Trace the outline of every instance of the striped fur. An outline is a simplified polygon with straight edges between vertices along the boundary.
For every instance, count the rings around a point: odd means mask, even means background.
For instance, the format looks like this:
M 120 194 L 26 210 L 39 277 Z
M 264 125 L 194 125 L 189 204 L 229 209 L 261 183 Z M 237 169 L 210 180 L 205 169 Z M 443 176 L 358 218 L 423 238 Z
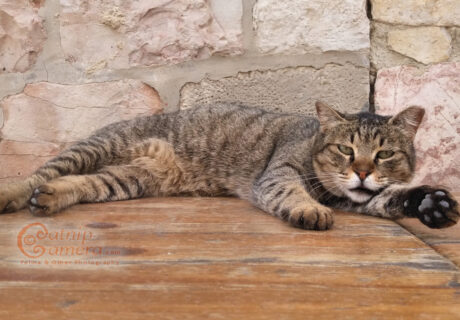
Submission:
M 40 168 L 30 177 L 21 182 L 0 187 L 0 212 L 12 212 L 28 206 L 34 215 L 50 215 L 77 203 L 114 201 L 144 197 L 184 195 L 195 196 L 237 196 L 248 200 L 267 212 L 289 222 L 293 226 L 307 229 L 324 230 L 330 228 L 334 222 L 331 208 L 339 208 L 389 218 L 398 218 L 402 216 L 417 216 L 430 227 L 445 227 L 458 221 L 458 206 L 446 191 L 439 189 L 411 189 L 401 185 L 410 180 L 413 174 L 415 159 L 412 141 L 424 111 L 413 107 L 394 117 L 383 117 L 366 113 L 354 115 L 343 115 L 319 102 L 317 106 L 319 119 L 287 114 L 278 114 L 232 104 L 200 107 L 186 111 L 138 118 L 113 124 L 101 129 L 88 138 L 76 143 Z M 436 199 L 430 212 L 415 212 L 425 197 Z M 365 174 L 370 176 L 361 184 L 370 190 L 353 189 L 349 186 Z M 390 159 L 376 159 L 376 153 L 383 150 L 395 150 Z M 352 149 L 353 155 L 344 154 L 340 149 L 343 144 Z M 447 202 L 449 206 L 438 219 L 440 208 Z

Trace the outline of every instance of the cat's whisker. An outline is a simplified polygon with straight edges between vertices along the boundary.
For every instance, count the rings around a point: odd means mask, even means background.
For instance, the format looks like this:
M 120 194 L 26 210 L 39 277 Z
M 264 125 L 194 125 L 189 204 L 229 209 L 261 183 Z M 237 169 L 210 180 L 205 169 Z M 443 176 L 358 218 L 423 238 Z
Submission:
M 340 188 L 336 186 L 332 187 L 331 189 L 327 190 L 318 197 L 318 199 L 322 199 L 320 198 L 325 194 L 329 192 L 331 194 L 323 201 L 327 201 L 330 200 L 334 195 L 335 197 L 335 195 L 333 191 L 338 190 L 340 190 Z

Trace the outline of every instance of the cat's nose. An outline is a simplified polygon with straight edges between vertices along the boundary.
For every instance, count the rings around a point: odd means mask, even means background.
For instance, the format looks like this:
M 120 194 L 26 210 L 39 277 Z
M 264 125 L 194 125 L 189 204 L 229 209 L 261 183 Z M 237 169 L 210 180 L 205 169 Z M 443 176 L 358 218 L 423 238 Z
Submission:
M 363 181 L 373 172 L 369 171 L 355 170 L 353 171 L 357 174 L 361 181 Z

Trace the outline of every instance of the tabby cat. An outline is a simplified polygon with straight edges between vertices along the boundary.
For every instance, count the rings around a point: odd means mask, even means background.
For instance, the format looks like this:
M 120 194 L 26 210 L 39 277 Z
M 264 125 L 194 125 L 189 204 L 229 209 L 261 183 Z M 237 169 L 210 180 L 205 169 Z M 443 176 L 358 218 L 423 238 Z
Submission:
M 318 101 L 316 105 L 318 118 L 287 114 L 278 114 L 234 104 L 223 104 L 167 114 L 147 116 L 113 124 L 101 129 L 85 140 L 78 142 L 44 165 L 24 181 L 0 187 L 0 212 L 12 212 L 28 206 L 33 215 L 50 215 L 77 203 L 112 201 L 154 196 L 190 195 L 195 196 L 222 196 L 233 195 L 250 201 L 256 206 L 287 221 L 293 226 L 306 229 L 327 230 L 333 225 L 333 208 L 393 219 L 404 217 L 416 217 L 430 228 L 441 228 L 453 225 L 459 220 L 458 204 L 445 189 L 428 186 L 411 187 L 407 186 L 414 173 L 415 159 L 413 140 L 424 113 L 422 108 L 410 107 L 392 117 L 375 115 L 370 113 L 343 114 Z

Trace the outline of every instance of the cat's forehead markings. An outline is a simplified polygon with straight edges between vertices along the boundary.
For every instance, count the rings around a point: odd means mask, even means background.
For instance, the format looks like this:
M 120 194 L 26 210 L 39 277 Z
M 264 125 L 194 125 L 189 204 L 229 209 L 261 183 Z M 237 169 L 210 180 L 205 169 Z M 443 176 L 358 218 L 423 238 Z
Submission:
M 373 140 L 377 140 L 375 139 L 379 138 L 380 134 L 380 130 L 379 132 L 378 128 L 375 128 L 373 131 Z
M 360 144 L 369 144 L 372 140 L 372 136 L 371 134 L 365 126 L 359 125 L 355 133 L 357 142 L 355 143 Z
M 351 143 L 355 145 L 360 145 L 362 143 L 363 139 L 362 135 L 359 130 L 359 128 L 355 129 L 351 135 L 352 139 L 351 138 Z
M 373 133 L 373 142 L 377 144 L 379 146 L 377 147 L 382 147 L 385 142 L 386 139 L 385 138 L 379 129 L 380 128 L 374 128 Z
M 358 126 L 358 131 L 357 129 L 358 137 L 361 141 L 362 139 L 362 134 L 361 129 L 362 131 L 362 126 Z

